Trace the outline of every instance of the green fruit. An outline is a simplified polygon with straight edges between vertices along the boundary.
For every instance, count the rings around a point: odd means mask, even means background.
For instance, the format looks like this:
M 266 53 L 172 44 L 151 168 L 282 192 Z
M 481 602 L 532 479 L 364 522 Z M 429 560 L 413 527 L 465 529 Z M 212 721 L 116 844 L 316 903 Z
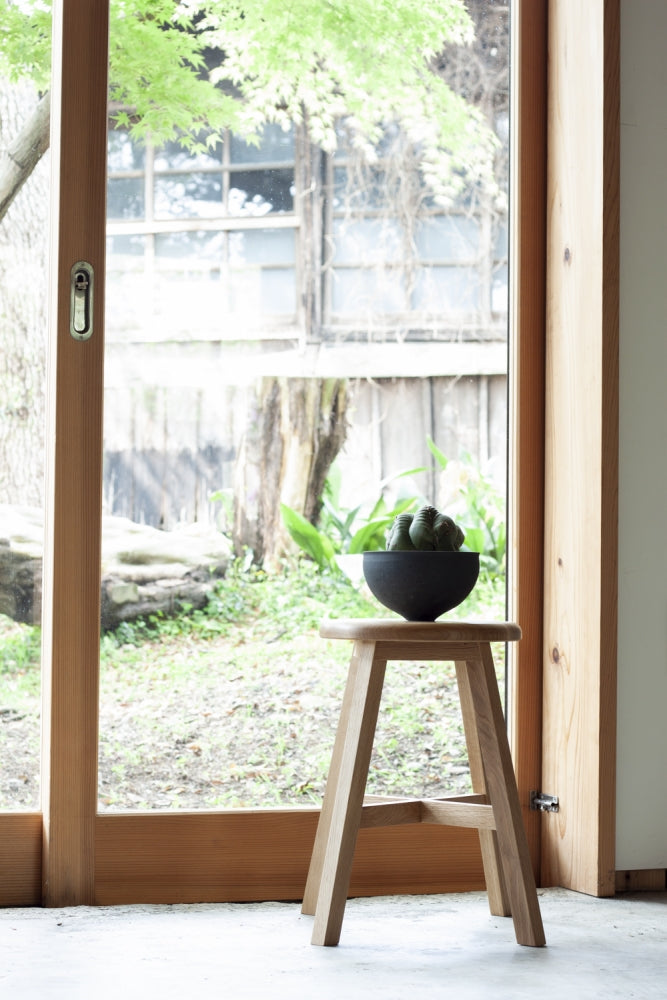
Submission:
M 419 509 L 414 516 L 410 529 L 410 537 L 415 548 L 421 550 L 434 550 L 438 547 L 434 528 L 435 521 L 438 516 L 438 511 L 433 507 L 428 505 Z
M 461 546 L 465 537 L 464 533 L 451 517 L 440 513 L 436 518 L 434 524 L 434 531 L 436 538 L 436 546 L 439 551 L 457 551 Z
M 461 528 L 447 515 L 438 512 L 436 508 L 430 505 L 424 505 L 415 514 L 403 513 L 396 517 L 387 535 L 387 551 L 409 551 L 413 550 L 430 551 L 457 551 L 463 543 L 465 536 Z
M 392 551 L 409 551 L 415 548 L 410 537 L 409 530 L 413 519 L 413 515 L 408 513 L 403 513 L 396 517 L 388 534 L 386 549 Z

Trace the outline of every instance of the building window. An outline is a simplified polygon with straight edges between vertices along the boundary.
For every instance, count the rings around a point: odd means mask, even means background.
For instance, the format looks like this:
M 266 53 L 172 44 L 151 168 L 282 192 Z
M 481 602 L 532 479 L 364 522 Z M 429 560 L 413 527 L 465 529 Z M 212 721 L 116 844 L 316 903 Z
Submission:
M 200 339 L 236 339 L 259 327 L 269 336 L 273 328 L 296 323 L 296 232 L 294 136 L 276 126 L 267 126 L 261 144 L 256 148 L 231 135 L 209 148 L 203 136 L 200 150 L 191 153 L 175 141 L 157 149 L 136 144 L 124 131 L 109 132 L 108 161 L 107 324 L 111 338 L 156 339 L 175 336 Z
M 205 135 L 194 153 L 174 141 L 158 149 L 138 145 L 122 130 L 109 133 L 107 327 L 111 339 L 309 340 L 475 340 L 506 339 L 507 301 L 507 209 L 472 189 L 451 205 L 438 204 L 421 178 L 417 153 L 394 126 L 388 128 L 374 164 L 364 164 L 341 128 L 339 151 L 329 157 L 311 149 L 304 137 L 269 124 L 258 147 L 231 135 L 209 147 Z

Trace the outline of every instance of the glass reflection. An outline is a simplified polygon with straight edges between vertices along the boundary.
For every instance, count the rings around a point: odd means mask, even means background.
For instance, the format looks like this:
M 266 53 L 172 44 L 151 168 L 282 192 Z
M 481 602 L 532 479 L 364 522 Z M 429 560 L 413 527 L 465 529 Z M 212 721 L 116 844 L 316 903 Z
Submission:
M 214 218 L 221 214 L 222 202 L 222 177 L 214 174 L 198 173 L 157 175 L 154 183 L 155 215 L 156 219 L 183 218 Z
M 292 127 L 286 130 L 274 123 L 269 123 L 262 129 L 259 144 L 252 144 L 245 141 L 242 137 L 231 135 L 229 140 L 230 148 L 230 159 L 232 164 L 279 163 L 292 163 L 294 159 L 294 135 Z

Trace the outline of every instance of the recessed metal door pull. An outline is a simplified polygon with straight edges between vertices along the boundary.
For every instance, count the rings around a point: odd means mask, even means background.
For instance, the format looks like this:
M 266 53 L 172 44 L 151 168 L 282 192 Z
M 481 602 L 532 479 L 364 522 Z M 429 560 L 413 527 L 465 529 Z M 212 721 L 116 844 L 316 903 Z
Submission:
M 94 273 L 92 265 L 84 261 L 77 261 L 71 269 L 70 325 L 70 332 L 73 338 L 80 341 L 85 341 L 91 337 L 93 330 L 93 295 Z

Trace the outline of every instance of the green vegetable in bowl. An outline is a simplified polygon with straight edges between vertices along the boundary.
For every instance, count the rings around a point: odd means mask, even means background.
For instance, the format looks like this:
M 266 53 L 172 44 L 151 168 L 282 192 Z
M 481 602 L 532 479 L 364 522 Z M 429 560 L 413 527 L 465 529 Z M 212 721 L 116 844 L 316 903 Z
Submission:
M 440 512 L 432 505 L 425 505 L 414 514 L 403 513 L 396 517 L 388 533 L 386 549 L 390 551 L 409 551 L 413 550 L 434 551 L 456 551 L 460 549 L 465 537 L 464 533 L 451 517 Z

